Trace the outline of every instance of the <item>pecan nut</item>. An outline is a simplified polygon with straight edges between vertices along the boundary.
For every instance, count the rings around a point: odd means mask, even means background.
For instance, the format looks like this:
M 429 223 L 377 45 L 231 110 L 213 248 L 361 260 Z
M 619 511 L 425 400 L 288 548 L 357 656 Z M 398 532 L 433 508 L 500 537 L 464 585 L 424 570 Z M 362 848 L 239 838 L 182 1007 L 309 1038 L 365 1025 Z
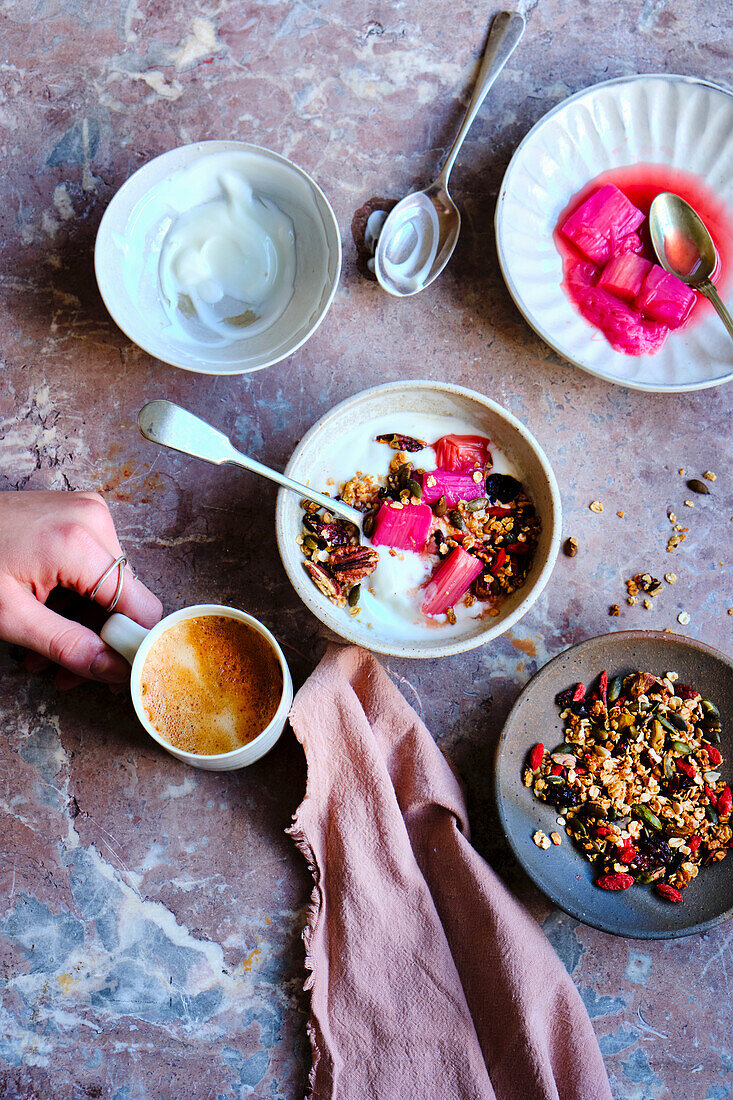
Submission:
M 304 561 L 303 566 L 313 582 L 323 595 L 332 600 L 338 599 L 343 593 L 341 585 L 329 571 L 321 565 L 310 561 Z
M 346 584 L 351 584 L 361 580 L 375 571 L 379 561 L 379 555 L 376 550 L 363 546 L 336 547 L 329 555 L 329 569 L 337 580 Z

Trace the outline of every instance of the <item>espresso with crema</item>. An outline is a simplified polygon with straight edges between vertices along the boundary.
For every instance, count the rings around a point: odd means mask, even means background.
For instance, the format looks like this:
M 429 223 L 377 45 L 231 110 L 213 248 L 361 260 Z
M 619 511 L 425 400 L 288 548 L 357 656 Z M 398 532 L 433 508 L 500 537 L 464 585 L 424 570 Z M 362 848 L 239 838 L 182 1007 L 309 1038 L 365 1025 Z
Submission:
M 242 621 L 221 615 L 205 615 L 182 620 L 169 627 L 153 645 L 144 662 L 140 682 L 141 702 L 148 719 L 158 735 L 173 746 L 195 754 L 208 755 L 231 751 L 252 741 L 272 721 L 282 697 L 283 677 L 279 660 L 267 639 Z

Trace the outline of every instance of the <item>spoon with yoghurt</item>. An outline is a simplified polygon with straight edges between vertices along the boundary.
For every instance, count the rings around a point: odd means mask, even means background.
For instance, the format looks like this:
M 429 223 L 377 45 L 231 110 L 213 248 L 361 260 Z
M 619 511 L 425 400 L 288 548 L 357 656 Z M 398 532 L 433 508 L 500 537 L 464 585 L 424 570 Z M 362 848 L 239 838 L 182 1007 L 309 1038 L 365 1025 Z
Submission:
M 733 318 L 721 299 L 711 280 L 718 266 L 718 257 L 714 243 L 707 228 L 693 207 L 679 196 L 670 192 L 663 192 L 656 196 L 650 207 L 649 224 L 652 243 L 661 266 L 689 287 L 708 298 L 720 316 L 729 334 L 733 337 Z
M 362 525 L 364 516 L 357 509 L 299 483 L 236 450 L 227 436 L 190 412 L 167 400 L 160 399 L 146 403 L 138 414 L 138 426 L 142 435 L 150 441 L 217 465 L 234 464 L 266 478 L 300 497 L 318 504 L 336 516 L 355 525 L 363 538 Z
M 460 213 L 448 191 L 449 176 L 464 140 L 488 92 L 522 37 L 525 27 L 524 17 L 518 12 L 503 11 L 493 20 L 471 99 L 466 114 L 437 179 L 425 190 L 413 193 L 402 199 L 387 216 L 378 237 L 373 269 L 380 284 L 392 296 L 403 297 L 414 295 L 432 283 L 446 266 L 457 244 L 461 221 Z

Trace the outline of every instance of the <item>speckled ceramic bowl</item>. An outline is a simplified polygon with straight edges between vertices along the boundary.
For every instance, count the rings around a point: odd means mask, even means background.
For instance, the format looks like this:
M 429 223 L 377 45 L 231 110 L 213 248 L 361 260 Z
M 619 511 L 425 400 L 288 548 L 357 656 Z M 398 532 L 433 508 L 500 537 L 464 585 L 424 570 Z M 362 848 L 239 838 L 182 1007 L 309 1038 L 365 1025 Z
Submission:
M 663 632 L 627 631 L 592 638 L 568 649 L 546 664 L 525 687 L 509 715 L 496 749 L 495 786 L 499 813 L 506 837 L 526 872 L 546 895 L 572 916 L 599 929 L 626 937 L 650 939 L 678 937 L 698 932 L 733 917 L 733 859 L 703 868 L 698 877 L 684 893 L 683 904 L 674 905 L 664 901 L 650 887 L 635 887 L 620 893 L 604 892 L 594 885 L 592 867 L 556 822 L 557 810 L 535 798 L 521 780 L 529 748 L 539 741 L 552 748 L 562 741 L 563 724 L 554 701 L 556 694 L 575 682 L 591 683 L 604 668 L 610 676 L 638 670 L 658 673 L 677 672 L 681 681 L 694 687 L 719 706 L 724 734 L 733 727 L 733 661 L 715 649 L 697 641 Z M 562 834 L 562 845 L 543 851 L 532 842 L 532 834 L 539 828 L 548 835 L 555 830 Z M 722 775 L 733 776 L 730 760 L 723 760 Z
M 558 553 L 561 528 L 561 502 L 556 480 L 543 450 L 528 429 L 509 412 L 480 393 L 451 384 L 428 381 L 403 381 L 370 388 L 338 404 L 309 430 L 294 451 L 285 471 L 289 476 L 307 485 L 328 451 L 359 423 L 363 423 L 392 412 L 409 432 L 410 412 L 453 416 L 475 424 L 514 462 L 543 523 L 540 540 L 526 584 L 504 603 L 497 618 L 469 620 L 459 635 L 445 638 L 437 626 L 433 637 L 395 640 L 389 633 L 351 617 L 321 594 L 304 571 L 302 554 L 295 540 L 301 529 L 302 512 L 296 495 L 280 490 L 277 504 L 276 527 L 279 552 L 292 585 L 307 607 L 333 632 L 348 641 L 379 653 L 412 658 L 440 657 L 462 652 L 487 642 L 508 630 L 525 615 L 547 584 Z M 325 489 L 314 477 L 313 488 Z M 355 471 L 344 469 L 344 481 Z
M 124 183 L 107 207 L 98 231 L 95 248 L 95 270 L 100 293 L 113 319 L 128 337 L 153 356 L 176 367 L 203 374 L 232 375 L 260 370 L 293 354 L 316 331 L 330 307 L 338 285 L 341 266 L 341 245 L 338 224 L 329 202 L 315 181 L 301 168 L 275 152 L 241 141 L 204 141 L 173 149 L 148 162 Z M 283 314 L 261 333 L 228 345 L 195 345 L 175 334 L 160 300 L 157 260 L 166 226 L 163 222 L 148 228 L 146 218 L 152 194 L 172 177 L 201 166 L 208 158 L 231 153 L 246 159 L 246 177 L 256 192 L 272 200 L 292 221 L 295 234 L 296 273 L 293 295 Z

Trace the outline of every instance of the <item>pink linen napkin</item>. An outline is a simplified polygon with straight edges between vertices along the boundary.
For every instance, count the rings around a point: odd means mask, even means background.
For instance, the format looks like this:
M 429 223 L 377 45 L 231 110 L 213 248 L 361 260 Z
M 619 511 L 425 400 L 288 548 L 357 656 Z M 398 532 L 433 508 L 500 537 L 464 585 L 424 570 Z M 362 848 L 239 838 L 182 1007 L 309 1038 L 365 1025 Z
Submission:
M 307 790 L 289 831 L 307 859 L 315 881 L 304 939 L 312 1000 L 309 1030 L 314 1055 L 310 1083 L 314 1100 L 608 1100 L 611 1095 L 600 1052 L 588 1016 L 572 982 L 541 930 L 469 843 L 466 807 L 459 783 L 430 734 L 372 655 L 358 648 L 333 646 L 297 695 L 289 718 L 308 759 Z

